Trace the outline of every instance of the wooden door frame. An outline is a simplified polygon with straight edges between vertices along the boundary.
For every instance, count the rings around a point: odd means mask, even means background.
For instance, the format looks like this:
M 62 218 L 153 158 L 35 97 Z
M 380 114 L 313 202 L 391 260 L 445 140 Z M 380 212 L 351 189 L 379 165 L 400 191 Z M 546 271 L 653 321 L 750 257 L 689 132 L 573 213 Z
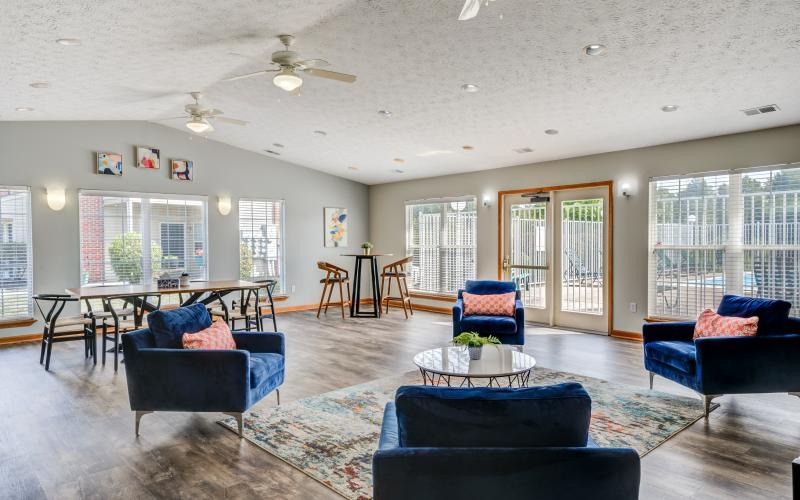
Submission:
M 505 197 L 509 195 L 517 195 L 530 192 L 539 192 L 562 191 L 598 187 L 606 187 L 608 191 L 608 212 L 605 219 L 609 225 L 608 230 L 608 248 L 605 265 L 608 291 L 608 337 L 613 335 L 613 259 L 613 232 L 614 184 L 612 180 L 584 183 L 537 187 L 498 191 L 498 213 L 497 220 L 498 224 L 497 269 L 498 280 L 503 280 L 503 270 L 502 266 L 504 230 L 503 224 L 504 202 Z

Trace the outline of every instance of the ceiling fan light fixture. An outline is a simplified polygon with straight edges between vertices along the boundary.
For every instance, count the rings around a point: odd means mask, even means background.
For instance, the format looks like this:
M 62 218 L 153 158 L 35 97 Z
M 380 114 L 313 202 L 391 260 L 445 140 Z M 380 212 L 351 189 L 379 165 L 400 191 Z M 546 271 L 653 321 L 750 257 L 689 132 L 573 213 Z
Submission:
M 213 127 L 211 125 L 206 119 L 198 117 L 194 117 L 187 121 L 186 125 L 192 132 L 197 133 L 202 133 L 208 131 L 213 131 Z
M 303 80 L 295 74 L 290 68 L 284 69 L 273 78 L 273 84 L 285 91 L 290 92 L 295 90 L 303 84 Z
M 606 50 L 606 46 L 601 44 L 591 44 L 584 47 L 583 50 L 584 53 L 589 56 L 594 56 L 603 54 Z

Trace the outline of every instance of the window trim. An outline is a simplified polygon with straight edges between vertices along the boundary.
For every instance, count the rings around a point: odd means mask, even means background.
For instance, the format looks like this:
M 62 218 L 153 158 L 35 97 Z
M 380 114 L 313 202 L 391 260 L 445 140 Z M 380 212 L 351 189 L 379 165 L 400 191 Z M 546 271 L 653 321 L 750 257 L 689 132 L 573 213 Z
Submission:
M 34 272 L 35 268 L 33 260 L 33 225 L 32 202 L 33 191 L 31 186 L 23 185 L 1 185 L 0 189 L 23 191 L 27 191 L 28 195 L 26 210 L 28 230 L 27 241 L 27 258 L 28 274 L 30 277 L 30 286 L 28 295 L 29 309 L 30 315 L 23 316 L 5 319 L 0 319 L 0 329 L 20 327 L 32 325 L 36 322 L 35 312 L 32 303 L 32 297 L 34 293 L 34 287 L 35 279 Z

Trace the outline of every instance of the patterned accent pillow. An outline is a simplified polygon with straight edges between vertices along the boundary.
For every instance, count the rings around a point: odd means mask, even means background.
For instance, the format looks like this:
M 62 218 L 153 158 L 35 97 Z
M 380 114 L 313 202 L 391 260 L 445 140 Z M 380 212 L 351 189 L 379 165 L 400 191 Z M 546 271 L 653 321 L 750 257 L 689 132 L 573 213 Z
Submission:
M 694 339 L 709 337 L 720 337 L 755 336 L 758 328 L 759 317 L 755 316 L 744 318 L 729 316 L 722 316 L 709 309 L 705 309 L 699 316 L 696 323 L 694 331 Z
M 224 320 L 217 320 L 212 323 L 212 325 L 207 328 L 194 333 L 184 333 L 182 339 L 184 349 L 211 349 L 215 350 L 224 349 L 236 349 L 237 347 L 233 338 L 230 328 Z
M 512 292 L 501 294 L 480 295 L 462 292 L 462 296 L 464 304 L 464 316 L 477 315 L 508 316 L 514 316 L 515 312 L 515 304 L 516 292 Z

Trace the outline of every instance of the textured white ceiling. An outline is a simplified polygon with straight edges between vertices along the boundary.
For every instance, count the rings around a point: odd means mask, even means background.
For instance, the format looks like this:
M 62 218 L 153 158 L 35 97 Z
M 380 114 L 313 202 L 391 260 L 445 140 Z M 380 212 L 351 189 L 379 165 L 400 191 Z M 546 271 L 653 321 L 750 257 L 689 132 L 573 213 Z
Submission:
M 162 0 L 4 0 L 0 20 L 0 120 L 155 120 L 180 114 L 189 99 L 183 92 L 204 90 L 207 103 L 250 123 L 246 128 L 220 124 L 210 138 L 259 152 L 281 142 L 281 159 L 367 183 L 375 183 L 469 171 L 652 145 L 791 124 L 800 122 L 800 1 L 792 0 L 649 0 L 566 1 L 496 0 L 471 21 L 456 21 L 464 0 L 243 0 L 178 2 Z M 296 49 L 305 57 L 327 59 L 334 70 L 359 75 L 352 85 L 307 76 L 301 97 L 294 97 L 274 87 L 268 76 L 222 83 L 227 76 L 264 69 L 270 53 L 280 47 L 274 36 L 282 32 L 297 35 Z M 776 102 L 782 109 L 777 113 L 747 117 L 738 110 Z M 580 49 L 590 43 L 606 44 L 608 52 L 589 58 Z M 83 46 L 65 48 L 54 41 L 59 38 L 81 38 Z M 465 82 L 481 85 L 479 94 L 466 94 L 458 88 Z M 51 81 L 50 89 L 31 89 L 30 81 Z M 659 111 L 667 103 L 681 106 L 676 113 Z M 533 153 L 517 154 L 512 149 L 531 146 Z M 377 115 L 380 108 L 393 111 L 391 119 Z M 34 107 L 34 112 L 15 112 L 20 105 Z M 561 130 L 557 136 L 544 135 L 548 128 Z M 180 119 L 164 123 L 184 129 Z M 460 149 L 465 143 L 476 147 L 471 153 Z M 407 159 L 402 166 L 391 161 L 397 157 Z M 453 152 L 419 156 L 428 151 Z

